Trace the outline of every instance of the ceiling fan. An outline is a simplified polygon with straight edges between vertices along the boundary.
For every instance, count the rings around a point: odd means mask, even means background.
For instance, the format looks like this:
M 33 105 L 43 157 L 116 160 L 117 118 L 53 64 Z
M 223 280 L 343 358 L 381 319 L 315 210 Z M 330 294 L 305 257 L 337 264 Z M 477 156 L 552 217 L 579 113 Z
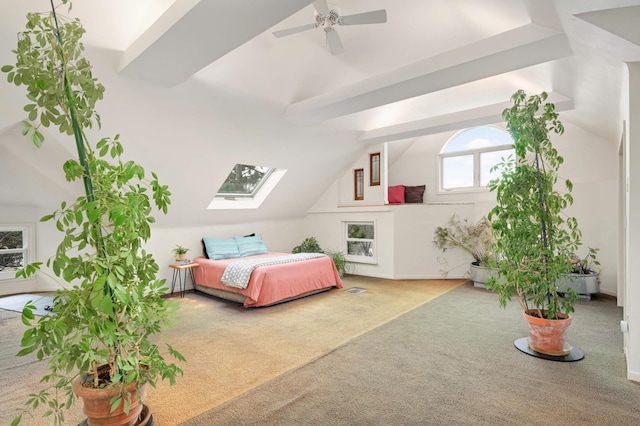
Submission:
M 315 19 L 315 23 L 290 28 L 273 32 L 274 36 L 279 38 L 315 28 L 322 27 L 326 35 L 326 40 L 332 55 L 336 55 L 340 53 L 344 50 L 342 43 L 338 34 L 334 27 L 336 25 L 355 25 L 381 23 L 385 23 L 387 19 L 386 9 L 379 10 L 350 15 L 342 16 L 337 9 L 330 9 L 326 0 L 315 0 L 313 4 L 316 11 Z

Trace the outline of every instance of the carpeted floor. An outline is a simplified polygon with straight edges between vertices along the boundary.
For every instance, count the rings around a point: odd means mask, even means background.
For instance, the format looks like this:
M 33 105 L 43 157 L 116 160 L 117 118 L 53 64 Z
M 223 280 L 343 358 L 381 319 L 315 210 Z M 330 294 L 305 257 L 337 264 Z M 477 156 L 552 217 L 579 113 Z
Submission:
M 514 302 L 505 310 L 500 309 L 496 294 L 464 285 L 387 323 L 310 363 L 280 376 L 224 404 L 185 422 L 185 426 L 210 425 L 399 425 L 633 425 L 640 424 L 640 385 L 627 380 L 619 324 L 622 312 L 611 299 L 596 297 L 592 300 L 579 302 L 567 340 L 585 352 L 585 359 L 571 363 L 547 361 L 526 355 L 514 348 L 514 340 L 527 334 L 520 307 Z
M 191 292 L 182 300 L 176 328 L 165 330 L 162 336 L 185 355 L 188 362 L 182 366 L 186 375 L 173 387 L 161 382 L 156 389 L 149 389 L 147 403 L 153 408 L 155 424 L 165 426 L 180 424 L 278 377 L 321 358 L 356 338 L 400 316 L 462 284 L 461 280 L 423 280 L 395 281 L 349 276 L 343 281 L 344 289 L 331 291 L 273 307 L 247 310 L 238 305 Z M 8 424 L 15 415 L 14 409 L 21 406 L 29 393 L 39 389 L 38 378 L 46 372 L 46 365 L 36 362 L 34 357 L 18 358 L 14 356 L 24 329 L 18 313 L 0 309 L 0 403 L 4 410 L 0 411 L 0 424 Z M 75 425 L 83 419 L 79 403 L 66 416 L 68 425 Z M 344 291 L 354 287 L 362 288 L 367 291 L 355 294 Z M 41 419 L 32 424 L 49 424 Z

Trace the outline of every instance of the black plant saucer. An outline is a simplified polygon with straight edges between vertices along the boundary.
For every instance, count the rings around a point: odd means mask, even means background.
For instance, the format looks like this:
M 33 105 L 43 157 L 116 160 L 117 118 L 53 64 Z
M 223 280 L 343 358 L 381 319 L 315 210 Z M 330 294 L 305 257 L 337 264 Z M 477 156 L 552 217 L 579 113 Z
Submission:
M 581 360 L 585 357 L 583 351 L 575 347 L 571 347 L 570 351 L 567 355 L 559 356 L 554 356 L 541 353 L 534 350 L 529 347 L 526 337 L 515 340 L 514 345 L 520 351 L 532 356 L 543 359 L 552 361 L 565 362 L 572 362 Z

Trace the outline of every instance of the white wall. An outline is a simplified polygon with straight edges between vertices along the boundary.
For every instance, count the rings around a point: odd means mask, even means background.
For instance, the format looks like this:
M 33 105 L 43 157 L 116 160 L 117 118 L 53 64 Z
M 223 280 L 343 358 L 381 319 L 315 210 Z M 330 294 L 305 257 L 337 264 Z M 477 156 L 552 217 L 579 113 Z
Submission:
M 32 261 L 47 261 L 42 257 L 42 253 L 54 253 L 58 240 L 56 234 L 58 233 L 52 223 L 41 223 L 39 218 L 45 214 L 40 209 L 32 207 L 16 207 L 0 206 L 0 221 L 3 225 L 30 226 L 35 232 L 35 236 L 31 236 L 35 245 L 29 247 L 30 253 L 32 257 Z M 42 273 L 39 273 L 29 278 L 6 279 L 0 280 L 0 296 L 4 295 L 33 292 L 48 291 L 57 290 L 58 284 L 51 278 Z
M 625 346 L 627 358 L 627 377 L 632 380 L 640 381 L 640 288 L 634 269 L 640 256 L 640 206 L 640 143 L 640 63 L 629 63 L 628 68 L 627 82 L 628 92 L 624 90 L 624 99 L 628 102 L 624 105 L 627 117 L 626 170 L 627 176 L 625 176 L 627 185 L 626 196 L 626 251 L 625 266 L 627 275 L 624 313 L 624 318 L 628 323 L 629 330 L 625 337 Z
M 370 186 L 370 163 L 369 154 L 380 153 L 380 157 L 381 165 L 385 163 L 385 156 L 382 144 L 373 146 L 369 146 L 367 150 L 357 158 L 348 172 L 343 174 L 337 181 L 338 189 L 337 197 L 339 206 L 353 206 L 380 205 L 384 204 L 385 197 L 383 184 L 375 186 Z M 354 200 L 355 191 L 354 184 L 354 169 L 364 169 L 364 200 Z M 317 202 L 311 210 L 312 211 L 316 208 Z
M 343 239 L 339 225 L 345 220 L 376 220 L 378 224 L 378 235 L 384 248 L 376 266 L 357 264 L 356 274 L 394 278 L 437 278 L 447 271 L 449 277 L 460 277 L 466 275 L 469 258 L 455 250 L 442 254 L 432 246 L 433 232 L 436 227 L 444 224 L 453 213 L 474 221 L 487 214 L 495 204 L 495 195 L 489 192 L 438 192 L 438 153 L 455 131 L 420 137 L 403 148 L 388 166 L 388 185 L 426 185 L 424 205 L 383 206 L 381 200 L 384 196 L 379 187 L 368 188 L 368 155 L 363 155 L 323 194 L 310 211 L 305 222 L 306 233 L 325 240 L 325 244 L 340 245 Z M 617 294 L 617 162 L 618 154 L 616 141 L 605 141 L 564 120 L 565 132 L 562 136 L 553 135 L 554 144 L 565 160 L 560 169 L 560 177 L 570 179 L 574 185 L 573 194 L 574 204 L 566 213 L 577 218 L 583 234 L 583 250 L 579 255 L 585 255 L 588 247 L 600 248 L 598 259 L 601 263 L 601 292 L 612 295 Z M 353 172 L 354 168 L 366 168 L 365 200 L 353 202 Z M 381 146 L 369 147 L 368 152 L 384 152 Z M 345 207 L 360 205 L 359 209 Z
M 203 250 L 201 241 L 202 237 L 219 238 L 230 238 L 255 233 L 261 236 L 270 252 L 290 252 L 292 248 L 300 243 L 304 234 L 302 220 L 269 221 L 240 223 L 229 225 L 212 225 L 192 227 L 153 227 L 152 236 L 146 247 L 154 256 L 160 268 L 158 278 L 167 280 L 166 286 L 170 289 L 172 270 L 167 266 L 174 261 L 175 256 L 172 250 L 177 245 L 181 245 L 191 250 L 186 254 L 190 260 L 203 255 Z
M 601 292 L 611 295 L 617 295 L 618 206 L 617 197 L 617 178 L 618 146 L 617 141 L 605 141 L 565 121 L 565 134 L 554 139 L 554 144 L 565 160 L 560 169 L 561 177 L 570 179 L 574 185 L 573 193 L 574 205 L 567 209 L 567 214 L 576 217 L 583 234 L 583 248 L 579 254 L 585 256 L 588 247 L 599 248 L 598 259 L 601 263 Z
M 586 254 L 586 247 L 600 247 L 599 257 L 602 271 L 601 282 L 601 292 L 615 296 L 617 292 L 617 175 L 617 141 L 605 141 L 564 120 L 565 132 L 562 136 L 553 135 L 553 144 L 566 161 L 560 168 L 560 177 L 570 179 L 574 185 L 573 195 L 575 204 L 566 212 L 577 218 L 583 234 L 584 253 L 578 254 Z M 400 158 L 389 166 L 389 185 L 403 184 L 412 185 L 426 184 L 425 202 L 431 203 L 452 202 L 473 202 L 475 206 L 471 220 L 476 220 L 487 214 L 495 203 L 495 196 L 488 192 L 460 192 L 438 193 L 438 154 L 442 147 L 456 132 L 448 132 L 421 138 L 413 142 Z

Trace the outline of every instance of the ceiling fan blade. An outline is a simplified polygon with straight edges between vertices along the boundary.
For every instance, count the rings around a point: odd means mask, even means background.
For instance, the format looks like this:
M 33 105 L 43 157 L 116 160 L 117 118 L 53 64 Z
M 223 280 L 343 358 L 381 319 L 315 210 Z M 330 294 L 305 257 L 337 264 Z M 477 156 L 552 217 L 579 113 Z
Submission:
M 332 55 L 337 55 L 343 52 L 344 50 L 342 43 L 338 34 L 332 27 L 327 27 L 329 28 L 325 28 L 326 38 L 328 45 Z
M 304 25 L 291 28 L 275 31 L 273 33 L 274 36 L 279 38 L 304 31 L 316 28 L 318 24 L 308 24 Z
M 325 16 L 329 15 L 330 11 L 326 0 L 315 0 L 313 3 L 315 10 L 321 15 Z
M 387 22 L 387 14 L 385 9 L 373 11 L 350 15 L 344 16 L 341 17 L 341 25 L 353 25 L 366 24 L 383 23 Z

